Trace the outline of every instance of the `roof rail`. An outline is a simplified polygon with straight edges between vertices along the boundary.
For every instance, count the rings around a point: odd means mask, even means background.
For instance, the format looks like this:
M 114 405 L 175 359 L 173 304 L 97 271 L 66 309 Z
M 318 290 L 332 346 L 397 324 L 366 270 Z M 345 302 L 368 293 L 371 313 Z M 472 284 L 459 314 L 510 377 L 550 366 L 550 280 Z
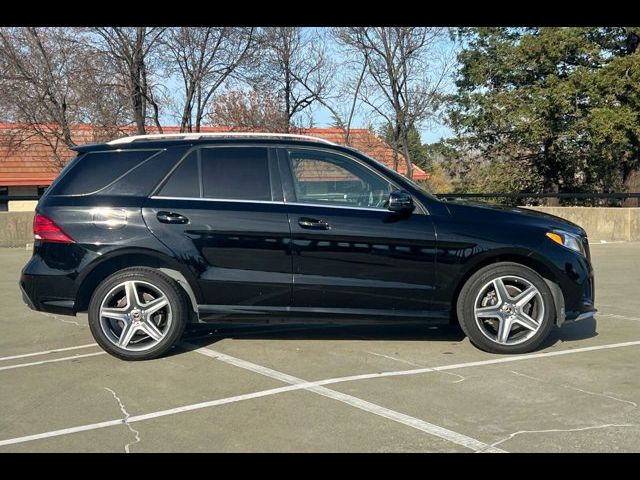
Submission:
M 243 138 L 271 138 L 275 139 L 280 138 L 294 139 L 315 141 L 321 143 L 336 145 L 332 142 L 321 138 L 306 135 L 278 133 L 254 132 L 198 132 L 196 133 L 153 134 L 130 136 L 116 139 L 106 143 L 109 145 L 114 145 L 131 143 L 140 140 L 161 140 L 166 139 L 189 140 L 197 140 L 205 138 L 232 138 L 236 137 Z

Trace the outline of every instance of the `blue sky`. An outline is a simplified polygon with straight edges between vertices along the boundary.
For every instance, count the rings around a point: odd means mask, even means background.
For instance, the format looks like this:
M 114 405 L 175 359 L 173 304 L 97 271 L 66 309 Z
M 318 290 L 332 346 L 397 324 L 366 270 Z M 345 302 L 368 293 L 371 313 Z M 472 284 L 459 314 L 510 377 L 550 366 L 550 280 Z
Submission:
M 443 83 L 445 93 L 452 93 L 455 88 L 453 78 L 455 55 L 459 47 L 448 36 L 437 43 L 436 49 L 438 50 L 437 54 L 450 57 L 451 65 L 449 70 L 449 74 Z M 433 143 L 443 138 L 448 138 L 454 135 L 452 130 L 441 121 L 432 121 L 420 128 L 421 136 L 423 143 Z M 328 126 L 332 125 L 332 119 L 328 110 L 321 106 L 314 108 L 313 115 L 314 124 L 319 127 Z M 334 41 L 332 41 L 331 36 L 327 35 L 326 39 L 328 43 L 328 51 L 333 61 L 340 62 L 344 60 L 344 55 Z M 355 119 L 353 127 L 366 127 L 369 122 L 377 123 L 375 122 L 376 115 L 364 110 Z M 328 28 L 321 27 L 309 30 L 319 33 L 327 33 Z
M 443 138 L 449 138 L 453 136 L 452 130 L 447 126 L 440 122 L 432 122 L 432 124 L 424 126 L 420 130 L 422 142 L 426 144 L 434 143 Z M 314 123 L 316 127 L 324 127 L 331 126 L 332 122 L 331 116 L 328 110 L 323 107 L 319 107 L 313 112 Z M 366 124 L 356 122 L 353 128 L 366 127 Z

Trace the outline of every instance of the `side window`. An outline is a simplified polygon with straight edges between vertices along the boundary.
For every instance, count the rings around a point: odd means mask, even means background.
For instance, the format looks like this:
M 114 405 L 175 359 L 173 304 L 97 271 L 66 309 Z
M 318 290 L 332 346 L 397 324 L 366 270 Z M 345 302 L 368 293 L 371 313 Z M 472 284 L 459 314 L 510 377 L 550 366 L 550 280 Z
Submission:
M 258 147 L 218 147 L 200 149 L 201 161 L 203 196 L 206 198 L 268 201 L 272 199 L 269 171 L 267 149 Z
M 180 164 L 173 172 L 165 184 L 159 192 L 159 196 L 176 197 L 200 198 L 200 194 L 198 164 L 198 158 L 197 151 L 192 151 Z
M 141 164 L 155 154 L 158 151 L 142 150 L 125 150 L 126 151 L 91 152 L 84 154 L 59 181 L 54 184 L 50 190 L 50 195 L 85 195 L 101 190 Z
M 390 183 L 372 171 L 349 158 L 327 152 L 300 149 L 287 151 L 293 179 L 297 202 L 303 203 L 385 209 L 385 204 L 393 187 Z

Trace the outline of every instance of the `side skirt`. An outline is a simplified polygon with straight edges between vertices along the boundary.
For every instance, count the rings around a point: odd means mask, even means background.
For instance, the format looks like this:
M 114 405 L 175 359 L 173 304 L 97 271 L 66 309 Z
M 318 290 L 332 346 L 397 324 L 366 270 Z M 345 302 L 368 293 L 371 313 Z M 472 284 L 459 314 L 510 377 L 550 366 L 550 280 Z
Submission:
M 226 321 L 250 321 L 258 323 L 308 322 L 319 323 L 346 323 L 377 322 L 384 323 L 404 321 L 415 321 L 440 325 L 449 323 L 450 311 L 404 310 L 388 310 L 336 308 L 294 307 L 228 305 L 206 305 L 198 304 L 199 319 L 200 323 Z

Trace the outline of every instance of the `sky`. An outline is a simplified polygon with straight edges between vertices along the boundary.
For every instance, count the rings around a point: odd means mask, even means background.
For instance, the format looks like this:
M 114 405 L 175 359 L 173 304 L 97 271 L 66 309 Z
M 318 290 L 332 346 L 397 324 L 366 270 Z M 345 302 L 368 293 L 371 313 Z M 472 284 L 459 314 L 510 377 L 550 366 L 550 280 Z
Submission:
M 441 122 L 431 122 L 431 124 L 423 126 L 420 130 L 422 143 L 427 144 L 435 143 L 444 138 L 449 138 L 453 136 L 453 131 L 446 125 Z M 325 107 L 319 107 L 313 112 L 314 124 L 317 127 L 327 127 L 332 125 L 332 119 L 330 113 Z M 361 121 L 354 124 L 354 128 L 365 127 L 367 126 Z
M 453 78 L 455 55 L 459 47 L 447 36 L 436 46 L 440 55 L 448 57 L 451 63 L 449 74 L 443 83 L 445 93 L 453 93 L 455 89 Z M 432 121 L 419 128 L 421 135 L 422 142 L 427 144 L 434 143 L 444 138 L 448 138 L 453 136 L 452 130 L 441 121 Z M 332 120 L 330 112 L 324 106 L 317 106 L 313 112 L 313 118 L 315 126 L 320 127 L 327 126 L 331 126 Z M 344 60 L 344 55 L 336 44 L 332 41 L 330 36 L 326 36 L 329 46 L 329 53 L 334 61 L 340 62 Z M 370 112 L 364 111 L 359 116 L 355 118 L 354 127 L 366 127 L 370 122 L 372 117 Z M 321 28 L 311 29 L 321 34 L 328 29 L 320 27 Z

